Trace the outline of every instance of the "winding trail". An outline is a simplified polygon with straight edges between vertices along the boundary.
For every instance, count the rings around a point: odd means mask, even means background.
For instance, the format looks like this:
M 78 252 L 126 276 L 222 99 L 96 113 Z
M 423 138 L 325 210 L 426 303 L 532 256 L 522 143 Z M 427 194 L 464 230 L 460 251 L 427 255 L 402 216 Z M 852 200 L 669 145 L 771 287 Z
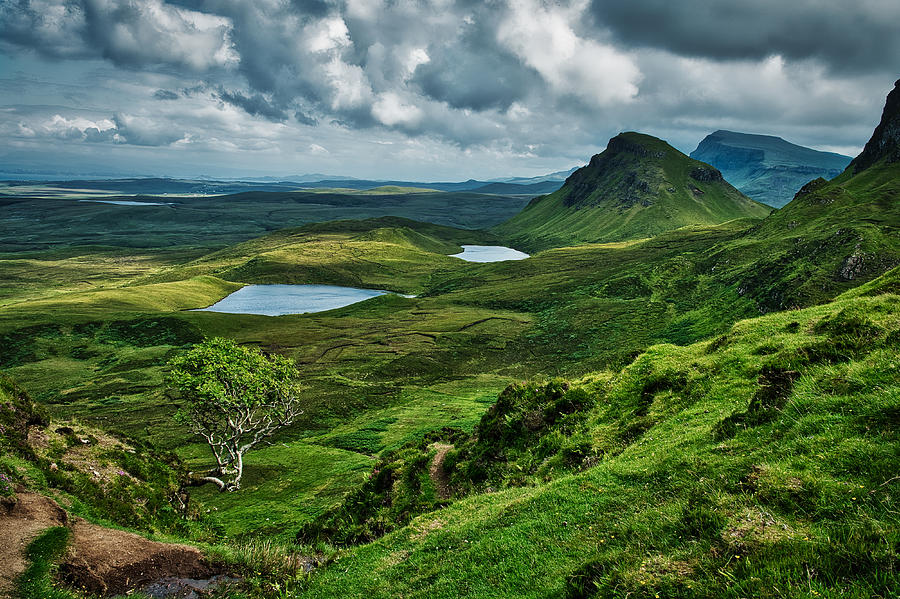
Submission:
M 449 481 L 449 477 L 444 469 L 444 462 L 447 452 L 454 447 L 448 444 L 435 443 L 431 447 L 438 450 L 432 461 L 429 471 L 430 477 L 436 488 L 438 497 L 443 500 L 450 499 L 451 495 Z

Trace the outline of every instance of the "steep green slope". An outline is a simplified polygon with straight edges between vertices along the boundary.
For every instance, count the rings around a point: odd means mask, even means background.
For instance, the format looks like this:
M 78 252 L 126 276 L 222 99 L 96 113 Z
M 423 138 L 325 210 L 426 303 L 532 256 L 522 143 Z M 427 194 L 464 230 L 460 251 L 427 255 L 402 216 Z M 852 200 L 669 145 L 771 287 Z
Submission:
M 840 174 L 850 162 L 850 157 L 828 152 L 822 152 L 790 143 L 779 137 L 719 130 L 707 136 L 689 156 L 719 168 L 725 178 L 743 193 L 757 201 L 779 208 L 788 203 L 794 195 L 804 184 L 819 177 L 830 179 Z
M 629 132 L 611 138 L 606 150 L 592 158 L 589 164 L 571 175 L 561 189 L 551 195 L 536 198 L 520 213 L 493 230 L 515 246 L 531 251 L 583 243 L 608 242 L 649 237 L 688 225 L 711 225 L 746 217 L 763 218 L 771 210 L 747 198 L 722 179 L 721 173 L 708 165 L 689 158 L 663 141 L 647 135 Z
M 188 474 L 177 456 L 150 445 L 71 420 L 50 419 L 44 406 L 34 403 L 29 394 L 4 374 L 0 374 L 0 508 L 0 517 L 11 504 L 2 500 L 15 497 L 18 486 L 62 499 L 81 516 L 101 519 L 142 531 L 181 534 L 200 531 L 201 526 L 190 520 L 191 510 L 179 491 Z
M 306 597 L 746 597 L 891 597 L 900 583 L 900 520 L 897 515 L 900 399 L 900 296 L 847 297 L 826 305 L 739 322 L 723 337 L 686 347 L 654 346 L 619 373 L 600 373 L 576 382 L 511 387 L 488 412 L 470 440 L 456 441 L 459 451 L 445 460 L 458 494 L 483 491 L 426 514 L 379 540 L 353 549 L 313 575 Z M 399 471 L 394 489 L 416 479 L 414 464 L 412 472 Z M 483 482 L 473 488 L 463 482 L 479 471 Z
M 900 147 L 900 84 L 888 96 L 881 121 L 865 149 L 840 176 L 830 181 L 818 179 L 804 186 L 790 203 L 769 217 L 743 237 L 720 251 L 711 253 L 705 267 L 716 272 L 722 280 L 736 286 L 740 293 L 753 298 L 762 312 L 818 303 L 881 274 L 900 263 Z

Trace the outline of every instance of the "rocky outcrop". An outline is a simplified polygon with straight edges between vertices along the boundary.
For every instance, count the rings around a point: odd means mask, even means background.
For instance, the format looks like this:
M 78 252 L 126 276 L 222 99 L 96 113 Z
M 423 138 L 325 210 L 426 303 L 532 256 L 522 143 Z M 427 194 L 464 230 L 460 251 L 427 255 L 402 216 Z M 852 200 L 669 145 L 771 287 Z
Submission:
M 704 182 L 723 181 L 723 175 L 719 170 L 712 168 L 699 167 L 691 170 L 690 177 L 697 181 Z
M 854 173 L 858 173 L 879 161 L 883 159 L 888 163 L 900 162 L 900 78 L 895 83 L 894 89 L 888 94 L 882 117 L 871 138 L 865 146 L 861 154 L 850 163 Z
M 649 156 L 650 152 L 647 148 L 623 135 L 618 135 L 610 139 L 607 146 L 607 150 L 612 153 L 629 153 L 641 157 Z M 595 155 L 591 161 L 593 163 L 595 159 L 598 159 L 600 155 Z

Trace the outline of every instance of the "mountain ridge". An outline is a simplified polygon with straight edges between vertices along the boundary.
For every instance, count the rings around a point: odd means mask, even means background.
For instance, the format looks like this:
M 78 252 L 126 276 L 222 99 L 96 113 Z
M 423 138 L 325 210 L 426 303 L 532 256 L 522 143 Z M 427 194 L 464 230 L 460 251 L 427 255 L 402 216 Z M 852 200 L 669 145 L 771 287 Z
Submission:
M 510 241 L 532 251 L 556 246 L 601 242 L 614 242 L 651 236 L 688 225 L 712 225 L 744 217 L 762 218 L 771 210 L 746 197 L 724 180 L 720 171 L 707 164 L 692 159 L 660 139 L 636 132 L 624 132 L 612 138 L 604 151 L 593 156 L 587 166 L 577 170 L 567 178 L 562 188 L 552 194 L 534 199 L 522 212 L 495 228 L 496 232 Z
M 726 179 L 747 195 L 760 202 L 779 208 L 788 203 L 796 192 L 807 182 L 818 177 L 830 179 L 840 174 L 850 161 L 850 157 L 828 152 L 823 152 L 795 144 L 776 136 L 744 133 L 718 129 L 702 140 L 689 156 L 710 164 L 721 170 Z

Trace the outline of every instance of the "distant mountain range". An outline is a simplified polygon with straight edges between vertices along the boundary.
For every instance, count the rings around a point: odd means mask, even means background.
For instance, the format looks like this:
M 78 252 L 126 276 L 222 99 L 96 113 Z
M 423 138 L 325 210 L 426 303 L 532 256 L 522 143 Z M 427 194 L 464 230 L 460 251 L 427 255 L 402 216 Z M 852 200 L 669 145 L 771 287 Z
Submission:
M 750 199 L 729 184 L 718 170 L 685 155 L 664 141 L 648 135 L 628 131 L 611 139 L 605 151 L 592 157 L 588 165 L 574 172 L 559 190 L 547 196 L 536 198 L 519 214 L 494 229 L 514 246 L 533 251 L 559 246 L 585 243 L 619 241 L 652 236 L 688 225 L 712 225 L 743 217 L 765 217 L 772 209 Z
M 541 176 L 528 178 L 524 177 L 499 178 L 490 180 L 492 182 L 510 183 L 526 185 L 551 181 L 563 181 L 582 166 L 575 166 L 570 169 L 558 171 Z
M 791 143 L 779 137 L 719 130 L 707 136 L 689 156 L 718 168 L 729 182 L 746 195 L 760 202 L 779 208 L 788 203 L 804 184 L 819 177 L 830 179 L 839 175 L 850 162 L 850 157 L 838 154 L 818 151 Z
M 44 179 L 39 180 L 41 185 L 67 189 L 81 189 L 110 191 L 127 195 L 160 195 L 169 194 L 200 195 L 216 195 L 258 191 L 281 192 L 302 189 L 336 188 L 363 191 L 382 187 L 419 188 L 449 192 L 459 192 L 463 191 L 496 195 L 539 195 L 556 191 L 571 171 L 562 171 L 538 177 L 530 178 L 512 178 L 502 181 L 486 181 L 471 179 L 460 182 L 433 182 L 359 179 L 351 177 L 316 174 L 298 175 L 282 178 L 268 177 L 237 180 L 142 178 L 49 181 Z M 6 182 L 9 187 L 19 187 L 33 184 L 37 181 L 15 180 Z

